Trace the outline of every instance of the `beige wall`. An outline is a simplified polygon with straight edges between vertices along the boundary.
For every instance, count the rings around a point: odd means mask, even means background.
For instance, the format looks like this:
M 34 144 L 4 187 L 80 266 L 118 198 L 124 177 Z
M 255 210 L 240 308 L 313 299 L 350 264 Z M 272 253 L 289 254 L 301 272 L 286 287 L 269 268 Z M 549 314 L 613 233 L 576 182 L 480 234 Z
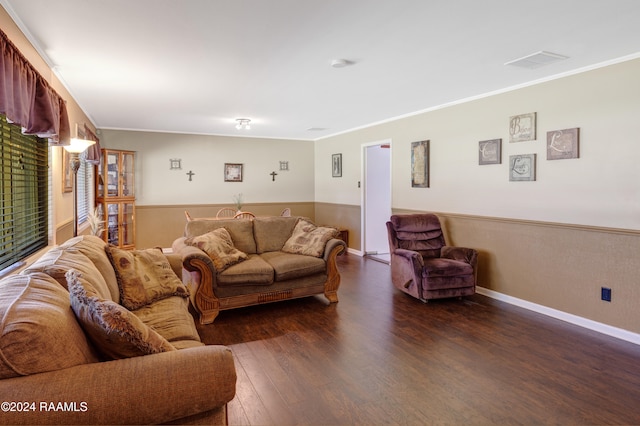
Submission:
M 136 248 L 161 247 L 171 247 L 174 240 L 183 235 L 186 221 L 185 210 L 193 217 L 214 217 L 219 209 L 223 207 L 234 207 L 230 204 L 210 204 L 206 205 L 187 204 L 183 205 L 144 205 L 136 207 Z M 269 215 L 279 215 L 284 208 L 290 208 L 293 215 L 309 217 L 314 220 L 314 208 L 312 202 L 288 203 L 248 203 L 246 209 L 258 215 L 264 216 Z
M 75 130 L 77 124 L 84 128 L 85 124 L 95 131 L 95 128 L 89 119 L 71 95 L 31 44 L 4 9 L 0 6 L 0 27 L 18 48 L 31 64 L 67 103 L 72 137 L 76 137 Z M 54 233 L 54 243 L 60 243 L 73 235 L 73 193 L 62 193 L 62 159 L 61 152 L 62 148 L 54 147 L 52 151 L 52 161 L 50 165 L 52 173 L 52 184 L 53 204 L 52 208 Z
M 636 164 L 640 151 L 640 84 L 636 81 L 640 71 L 640 59 L 635 59 L 582 73 L 423 113 L 321 140 L 316 142 L 316 202 L 329 206 L 343 206 L 323 210 L 322 220 L 329 222 L 345 221 L 355 227 L 360 227 L 360 190 L 356 184 L 361 178 L 361 145 L 369 142 L 390 139 L 392 147 L 392 206 L 395 213 L 425 211 L 436 212 L 445 222 L 449 243 L 477 248 L 480 252 L 480 285 L 505 295 L 640 334 L 640 311 L 636 306 L 640 300 L 640 262 L 637 255 L 640 251 L 640 170 Z M 580 159 L 546 161 L 546 131 L 580 127 Z M 431 140 L 430 188 L 410 188 L 410 143 L 421 140 Z M 536 111 L 538 120 L 536 141 L 508 143 L 509 116 Z M 533 182 L 508 182 L 509 155 L 537 153 L 537 180 Z M 502 165 L 478 166 L 478 141 L 502 137 Z M 327 166 L 333 153 L 343 153 L 343 178 L 332 178 Z M 600 301 L 601 286 L 612 287 L 612 303 Z M 342 217 L 347 207 L 353 207 L 348 218 Z M 359 248 L 359 242 L 352 241 L 351 248 Z

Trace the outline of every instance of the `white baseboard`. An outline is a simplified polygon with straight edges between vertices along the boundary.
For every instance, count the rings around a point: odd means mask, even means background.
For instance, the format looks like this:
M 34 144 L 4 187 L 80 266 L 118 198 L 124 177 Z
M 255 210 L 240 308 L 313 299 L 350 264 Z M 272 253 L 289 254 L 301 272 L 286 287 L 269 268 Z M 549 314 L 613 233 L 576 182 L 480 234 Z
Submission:
M 640 334 L 634 333 L 626 330 L 611 326 L 581 317 L 524 300 L 510 296 L 488 289 L 481 287 L 476 287 L 477 293 L 498 300 L 517 306 L 577 325 L 600 333 L 636 344 L 640 346 Z

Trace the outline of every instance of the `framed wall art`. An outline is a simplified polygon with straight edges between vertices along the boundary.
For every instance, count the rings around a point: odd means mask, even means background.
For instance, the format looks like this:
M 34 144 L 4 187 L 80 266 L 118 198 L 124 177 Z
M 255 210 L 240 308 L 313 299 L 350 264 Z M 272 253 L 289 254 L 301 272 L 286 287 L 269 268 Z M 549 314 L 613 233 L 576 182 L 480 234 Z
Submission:
M 536 112 L 523 114 L 510 117 L 509 126 L 510 142 L 532 141 L 536 139 Z
M 224 163 L 224 182 L 243 182 L 243 164 L 235 163 Z
M 572 128 L 570 129 L 559 130 L 547 132 L 547 160 L 570 159 L 579 157 L 579 128 Z
M 479 141 L 479 165 L 497 164 L 501 164 L 501 149 L 502 139 L 492 139 L 492 140 Z
M 73 173 L 70 166 L 70 153 L 65 149 L 61 147 L 62 155 L 62 164 L 63 168 L 62 179 L 63 180 L 62 191 L 64 193 L 68 193 L 73 191 Z
M 411 186 L 417 188 L 429 188 L 429 140 L 424 141 L 414 142 L 411 143 Z
M 332 177 L 342 177 L 342 154 L 340 153 L 338 154 L 332 154 Z
M 509 157 L 509 181 L 536 181 L 536 154 L 524 154 L 522 155 L 513 155 Z

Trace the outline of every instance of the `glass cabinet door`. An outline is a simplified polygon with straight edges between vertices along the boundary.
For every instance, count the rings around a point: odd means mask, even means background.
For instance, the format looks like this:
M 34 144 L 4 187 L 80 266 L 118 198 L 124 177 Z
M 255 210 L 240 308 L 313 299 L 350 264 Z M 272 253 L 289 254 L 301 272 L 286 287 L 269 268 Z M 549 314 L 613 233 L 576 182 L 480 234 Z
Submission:
M 107 152 L 106 165 L 107 163 L 107 192 L 106 196 L 113 197 L 119 196 L 119 186 L 120 182 L 119 175 L 119 153 L 115 152 Z
M 127 197 L 134 197 L 134 153 L 122 153 L 122 196 Z
M 105 220 L 106 224 L 107 242 L 112 245 L 119 246 L 119 240 L 120 242 L 119 233 L 119 227 L 120 219 L 119 221 L 120 203 L 106 203 L 106 216 Z
M 130 202 L 122 202 L 121 205 L 122 218 L 121 225 L 121 246 L 133 246 L 135 242 L 134 235 L 134 203 Z

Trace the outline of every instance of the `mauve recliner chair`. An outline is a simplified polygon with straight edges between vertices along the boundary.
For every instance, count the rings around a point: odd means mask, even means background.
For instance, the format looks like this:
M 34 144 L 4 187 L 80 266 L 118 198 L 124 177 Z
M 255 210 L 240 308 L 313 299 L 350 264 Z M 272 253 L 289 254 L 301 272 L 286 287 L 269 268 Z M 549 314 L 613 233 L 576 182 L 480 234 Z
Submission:
M 389 244 L 391 257 L 390 264 L 393 285 L 402 291 L 424 302 L 431 299 L 467 296 L 475 293 L 476 279 L 477 251 L 469 248 L 446 246 L 439 219 L 435 214 L 413 214 L 409 215 L 392 215 L 387 224 Z

